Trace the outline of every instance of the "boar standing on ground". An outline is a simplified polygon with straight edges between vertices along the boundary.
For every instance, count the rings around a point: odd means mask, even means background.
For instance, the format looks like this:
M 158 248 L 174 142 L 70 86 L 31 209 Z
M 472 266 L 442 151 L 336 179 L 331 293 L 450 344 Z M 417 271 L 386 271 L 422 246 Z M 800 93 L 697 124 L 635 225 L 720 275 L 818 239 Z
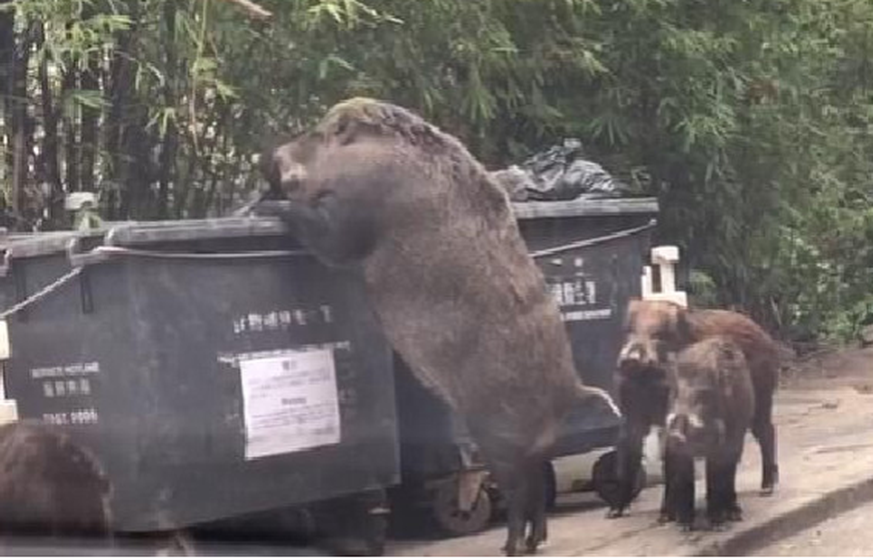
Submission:
M 634 300 L 630 303 L 627 316 L 627 335 L 619 359 L 618 369 L 634 372 L 637 379 L 653 376 L 661 378 L 669 367 L 671 357 L 691 344 L 712 336 L 724 336 L 739 346 L 742 350 L 750 371 L 755 403 L 752 432 L 759 444 L 762 458 L 762 495 L 771 495 L 778 481 L 778 468 L 776 454 L 776 433 L 772 421 L 773 396 L 777 386 L 779 369 L 779 355 L 777 346 L 768 334 L 749 318 L 739 313 L 723 310 L 687 310 L 671 302 Z M 620 497 L 617 503 L 611 505 L 609 517 L 621 516 L 631 502 L 633 486 L 640 464 L 643 440 L 647 433 L 633 427 L 644 424 L 634 420 L 644 413 L 631 402 L 627 408 L 621 407 L 627 420 L 618 447 L 619 454 L 618 469 Z M 661 406 L 666 407 L 666 400 Z
M 619 486 L 615 499 L 618 503 L 610 503 L 608 517 L 620 517 L 634 497 L 635 483 L 639 474 L 643 453 L 644 440 L 653 427 L 663 427 L 668 411 L 670 387 L 666 368 L 645 365 L 636 360 L 624 359 L 626 347 L 624 348 L 614 375 L 614 382 L 618 404 L 624 418 L 624 422 L 620 429 L 619 442 L 617 447 L 618 459 L 617 463 Z
M 566 412 L 583 402 L 616 408 L 604 390 L 583 386 L 577 376 L 569 342 L 556 305 L 548 295 L 542 274 L 527 252 L 506 195 L 459 141 L 399 106 L 367 99 L 352 99 L 334 106 L 315 129 L 271 151 L 262 162 L 273 191 L 291 201 L 285 217 L 300 241 L 328 264 L 353 266 L 361 272 L 370 300 L 392 345 L 420 382 L 461 414 L 509 503 L 507 555 L 533 550 L 546 539 L 544 465 Z
M 108 500 L 110 489 L 109 482 L 95 458 L 86 450 L 72 442 L 68 436 L 49 426 L 29 421 L 0 426 L 0 533 L 4 537 L 34 537 L 43 545 L 46 537 L 110 539 Z
M 742 520 L 742 511 L 738 503 L 735 486 L 736 470 L 742 454 L 745 435 L 750 426 L 754 412 L 754 392 L 747 363 L 741 348 L 724 337 L 712 337 L 691 345 L 679 353 L 671 378 L 671 402 L 668 416 L 665 461 L 665 509 L 662 513 L 662 521 L 678 521 L 686 531 L 692 529 L 695 513 L 695 458 L 705 458 L 707 516 L 714 529 L 728 521 Z

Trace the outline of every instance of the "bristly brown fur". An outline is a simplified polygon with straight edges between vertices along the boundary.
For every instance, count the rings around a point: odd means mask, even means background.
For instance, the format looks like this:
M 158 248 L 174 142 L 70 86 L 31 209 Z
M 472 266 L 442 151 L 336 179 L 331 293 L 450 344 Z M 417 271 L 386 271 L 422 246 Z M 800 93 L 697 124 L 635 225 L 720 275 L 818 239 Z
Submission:
M 275 150 L 271 161 L 274 180 L 293 203 L 288 219 L 300 239 L 326 263 L 359 269 L 386 336 L 420 382 L 461 414 L 510 502 L 509 554 L 519 552 L 522 545 L 532 549 L 545 538 L 545 517 L 542 501 L 542 468 L 565 414 L 574 406 L 593 398 L 612 405 L 605 392 L 582 386 L 577 375 L 569 342 L 556 303 L 548 296 L 542 273 L 529 255 L 504 192 L 460 142 L 406 109 L 387 103 L 361 98 L 343 102 L 330 110 L 315 130 Z M 533 527 L 526 543 L 521 526 Z
M 741 512 L 735 488 L 736 470 L 742 454 L 745 435 L 750 426 L 754 412 L 754 393 L 749 368 L 741 347 L 726 336 L 710 336 L 690 345 L 678 353 L 672 380 L 674 387 L 670 408 L 665 463 L 664 506 L 662 510 L 662 521 L 675 520 L 688 529 L 692 527 L 695 516 L 695 494 L 694 458 L 703 458 L 706 462 L 707 514 L 712 525 L 717 526 L 727 521 L 740 521 Z M 690 429 L 688 420 L 695 417 L 696 427 Z
M 762 455 L 762 493 L 772 493 L 778 481 L 778 471 L 775 428 L 772 422 L 773 395 L 777 387 L 779 368 L 779 355 L 777 346 L 770 336 L 749 318 L 739 313 L 723 310 L 687 310 L 671 302 L 634 300 L 629 306 L 627 317 L 627 334 L 618 369 L 670 370 L 669 357 L 701 340 L 718 336 L 726 338 L 741 348 L 749 369 L 755 395 L 755 412 L 752 425 L 753 436 L 758 440 Z M 625 499 L 613 506 L 610 515 L 620 516 L 629 503 L 627 487 L 631 484 L 630 474 L 638 468 L 639 456 L 637 449 L 642 447 L 642 438 L 636 432 L 630 437 L 623 437 L 618 449 L 626 462 L 621 466 L 624 477 L 620 484 L 624 489 Z M 641 414 L 631 408 L 623 407 L 621 411 L 625 414 L 629 427 L 640 423 L 633 420 Z
M 110 533 L 110 515 L 108 502 L 111 490 L 109 481 L 96 458 L 87 450 L 76 444 L 64 433 L 52 427 L 30 420 L 16 423 L 0 426 L 0 534 L 11 536 L 28 535 L 108 538 Z

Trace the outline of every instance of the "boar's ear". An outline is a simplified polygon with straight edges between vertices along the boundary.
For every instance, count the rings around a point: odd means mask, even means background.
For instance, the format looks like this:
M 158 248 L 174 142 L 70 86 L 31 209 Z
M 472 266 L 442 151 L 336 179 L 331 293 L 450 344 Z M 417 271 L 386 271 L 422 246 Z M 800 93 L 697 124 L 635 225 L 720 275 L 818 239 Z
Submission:
M 720 394 L 728 398 L 732 397 L 734 387 L 733 378 L 739 368 L 745 367 L 745 358 L 741 350 L 732 344 L 726 344 L 721 346 L 719 359 L 718 361 L 717 376 Z
M 279 189 L 279 174 L 278 165 L 275 159 L 275 146 L 268 146 L 259 154 L 258 163 L 258 167 L 262 177 L 268 184 L 271 191 Z
M 631 299 L 628 304 L 627 310 L 623 319 L 623 328 L 627 331 L 631 329 L 635 322 L 641 306 L 642 305 L 642 301 L 638 299 Z
M 692 338 L 691 325 L 688 316 L 688 311 L 684 308 L 677 305 L 674 317 L 675 321 L 675 331 L 677 342 L 681 348 L 692 342 Z
M 347 115 L 341 115 L 336 123 L 334 131 L 334 135 L 337 141 L 341 145 L 346 145 L 352 143 L 357 135 L 358 131 L 355 121 Z
M 346 145 L 351 144 L 358 140 L 360 137 L 378 132 L 379 127 L 376 123 L 365 120 L 351 114 L 344 114 L 339 116 L 334 128 L 333 133 L 336 140 L 340 145 Z

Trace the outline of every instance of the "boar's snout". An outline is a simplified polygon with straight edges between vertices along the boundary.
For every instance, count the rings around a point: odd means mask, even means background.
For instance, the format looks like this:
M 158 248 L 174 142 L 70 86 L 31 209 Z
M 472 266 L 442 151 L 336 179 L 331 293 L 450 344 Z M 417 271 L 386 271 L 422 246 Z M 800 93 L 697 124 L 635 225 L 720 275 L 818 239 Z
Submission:
M 678 415 L 672 415 L 668 418 L 667 425 L 667 430 L 668 438 L 678 443 L 682 443 L 683 444 L 687 442 L 687 434 L 689 426 L 689 421 L 687 416 L 683 414 Z
M 723 444 L 725 437 L 725 425 L 719 418 L 706 422 L 697 414 L 691 413 L 685 414 L 671 414 L 667 421 L 667 438 L 677 444 L 687 446 L 695 454 L 701 453 L 710 448 L 717 448 Z
M 301 190 L 307 177 L 307 170 L 298 157 L 299 147 L 297 142 L 292 142 L 278 147 L 263 156 L 260 164 L 264 177 L 269 184 L 271 193 L 275 197 L 284 198 L 292 195 Z
M 303 165 L 295 162 L 280 162 L 280 188 L 283 194 L 287 196 L 292 195 L 301 189 L 306 178 L 306 171 Z
M 629 341 L 622 349 L 619 356 L 619 367 L 624 368 L 651 368 L 657 366 L 657 354 L 649 345 L 642 341 L 637 340 L 635 341 Z

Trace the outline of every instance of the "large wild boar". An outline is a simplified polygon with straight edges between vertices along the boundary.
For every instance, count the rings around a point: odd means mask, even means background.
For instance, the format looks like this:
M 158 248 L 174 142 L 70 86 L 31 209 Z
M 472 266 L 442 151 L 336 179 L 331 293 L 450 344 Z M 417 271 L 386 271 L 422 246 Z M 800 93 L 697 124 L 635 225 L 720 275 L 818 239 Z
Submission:
M 109 497 L 110 484 L 97 461 L 88 451 L 72 442 L 68 436 L 53 428 L 35 422 L 27 421 L 0 426 L 0 533 L 4 538 L 23 537 L 38 539 L 39 544 L 46 544 L 44 539 L 54 537 L 100 539 L 110 539 Z
M 509 502 L 506 554 L 513 555 L 524 549 L 532 552 L 546 537 L 543 469 L 565 412 L 583 402 L 599 401 L 617 411 L 609 396 L 602 390 L 581 385 L 574 367 L 570 345 L 556 305 L 547 293 L 543 277 L 526 249 L 505 193 L 458 140 L 399 106 L 359 97 L 334 106 L 314 129 L 270 151 L 263 161 L 265 175 L 273 190 L 292 202 L 285 216 L 298 239 L 326 263 L 359 269 L 371 302 L 392 345 L 420 382 L 461 414 Z
M 776 453 L 776 433 L 772 421 L 773 396 L 778 382 L 779 364 L 778 348 L 770 336 L 753 321 L 744 315 L 732 311 L 707 309 L 687 310 L 671 302 L 634 300 L 630 303 L 627 315 L 625 342 L 619 357 L 618 369 L 625 373 L 624 378 L 635 383 L 649 384 L 653 382 L 650 378 L 662 381 L 672 356 L 692 344 L 712 336 L 722 336 L 739 345 L 748 364 L 755 396 L 755 406 L 751 432 L 759 443 L 762 459 L 762 494 L 770 495 L 778 482 L 778 467 Z M 664 423 L 647 420 L 652 417 L 651 409 L 666 410 L 665 392 L 661 391 L 658 403 L 649 402 L 642 406 L 619 399 L 619 404 L 625 417 L 625 425 L 618 445 L 620 497 L 619 502 L 611 504 L 609 516 L 614 517 L 622 515 L 629 505 L 632 497 L 632 488 L 640 463 L 643 440 L 650 425 Z M 625 390 L 619 387 L 619 395 Z
M 737 466 L 742 455 L 745 435 L 750 426 L 754 412 L 754 394 L 749 369 L 741 348 L 725 337 L 712 337 L 691 345 L 679 353 L 671 377 L 671 402 L 666 424 L 667 430 L 665 461 L 665 507 L 661 518 L 665 521 L 676 520 L 686 529 L 692 529 L 695 515 L 695 485 L 694 458 L 705 458 L 707 516 L 714 529 L 726 522 L 742 520 L 742 511 L 737 500 L 735 482 Z

